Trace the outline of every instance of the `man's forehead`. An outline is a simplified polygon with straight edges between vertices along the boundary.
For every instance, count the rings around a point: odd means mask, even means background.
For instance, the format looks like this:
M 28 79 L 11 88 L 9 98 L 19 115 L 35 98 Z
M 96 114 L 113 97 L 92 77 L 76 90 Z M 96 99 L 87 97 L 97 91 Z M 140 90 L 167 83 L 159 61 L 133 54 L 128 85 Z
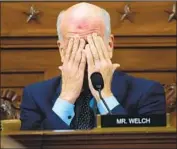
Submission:
M 66 38 L 74 37 L 76 36 L 86 39 L 87 35 L 89 34 L 96 33 L 100 36 L 103 36 L 104 34 L 104 26 L 102 20 L 97 19 L 93 19 L 94 18 L 90 19 L 76 20 L 74 20 L 76 19 L 67 21 L 63 27 L 63 36 Z

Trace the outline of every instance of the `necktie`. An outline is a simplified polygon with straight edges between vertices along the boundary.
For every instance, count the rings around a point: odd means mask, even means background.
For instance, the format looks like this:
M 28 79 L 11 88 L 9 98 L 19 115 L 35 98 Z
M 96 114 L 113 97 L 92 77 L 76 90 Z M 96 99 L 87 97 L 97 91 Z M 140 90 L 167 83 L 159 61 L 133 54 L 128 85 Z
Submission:
M 90 129 L 94 128 L 96 120 L 95 117 L 95 115 L 92 108 L 90 108 L 89 103 L 90 105 L 90 100 L 92 96 L 89 89 L 84 89 L 81 93 L 79 97 L 76 101 L 75 106 L 75 115 L 71 123 L 70 127 L 73 129 Z

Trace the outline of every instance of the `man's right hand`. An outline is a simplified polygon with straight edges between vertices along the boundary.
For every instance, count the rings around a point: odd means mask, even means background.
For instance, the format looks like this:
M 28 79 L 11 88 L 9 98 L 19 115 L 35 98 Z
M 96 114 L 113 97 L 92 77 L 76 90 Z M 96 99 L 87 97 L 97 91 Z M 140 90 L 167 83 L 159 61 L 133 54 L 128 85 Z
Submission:
M 74 38 L 76 39 L 71 38 L 68 44 L 68 46 L 66 50 L 65 56 L 63 64 L 60 68 L 62 73 L 62 90 L 60 96 L 58 97 L 71 103 L 74 104 L 76 100 L 79 96 L 83 85 L 84 73 L 85 68 L 86 64 L 86 57 L 83 51 L 85 45 L 85 41 L 84 39 Z

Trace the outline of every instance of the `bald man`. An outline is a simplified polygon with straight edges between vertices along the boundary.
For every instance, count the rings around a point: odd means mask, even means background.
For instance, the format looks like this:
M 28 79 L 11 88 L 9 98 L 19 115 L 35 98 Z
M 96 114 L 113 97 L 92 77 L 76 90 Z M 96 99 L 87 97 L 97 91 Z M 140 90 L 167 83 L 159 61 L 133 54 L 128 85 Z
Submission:
M 136 78 L 116 70 L 121 65 L 112 63 L 111 60 L 113 53 L 113 35 L 111 34 L 110 17 L 108 13 L 103 9 L 91 4 L 85 3 L 79 3 L 58 14 L 57 29 L 59 38 L 57 42 L 61 58 L 62 64 L 59 68 L 61 71 L 61 76 L 45 81 L 36 83 L 25 87 L 21 107 L 21 130 L 42 130 L 46 129 L 50 130 L 71 129 L 93 129 L 96 125 L 96 114 L 104 115 L 108 114 L 125 115 L 140 115 L 161 114 L 165 114 L 165 99 L 163 87 L 157 82 L 140 78 Z M 90 77 L 93 72 L 97 72 L 101 73 L 104 83 L 104 87 L 101 92 L 102 97 L 106 103 L 107 107 L 105 106 L 98 93 L 93 87 Z

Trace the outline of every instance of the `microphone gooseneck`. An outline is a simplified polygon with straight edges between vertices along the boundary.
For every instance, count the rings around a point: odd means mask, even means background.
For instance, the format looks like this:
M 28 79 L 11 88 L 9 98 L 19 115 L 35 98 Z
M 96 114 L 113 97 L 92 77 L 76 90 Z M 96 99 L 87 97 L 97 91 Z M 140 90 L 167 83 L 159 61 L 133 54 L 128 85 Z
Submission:
M 103 98 L 101 94 L 101 91 L 104 87 L 104 83 L 103 78 L 101 74 L 102 73 L 96 72 L 95 72 L 91 75 L 90 79 L 91 77 L 92 86 L 93 84 L 94 89 L 98 91 L 100 99 L 104 102 L 103 103 L 108 111 L 109 114 L 112 114 L 111 111 Z

